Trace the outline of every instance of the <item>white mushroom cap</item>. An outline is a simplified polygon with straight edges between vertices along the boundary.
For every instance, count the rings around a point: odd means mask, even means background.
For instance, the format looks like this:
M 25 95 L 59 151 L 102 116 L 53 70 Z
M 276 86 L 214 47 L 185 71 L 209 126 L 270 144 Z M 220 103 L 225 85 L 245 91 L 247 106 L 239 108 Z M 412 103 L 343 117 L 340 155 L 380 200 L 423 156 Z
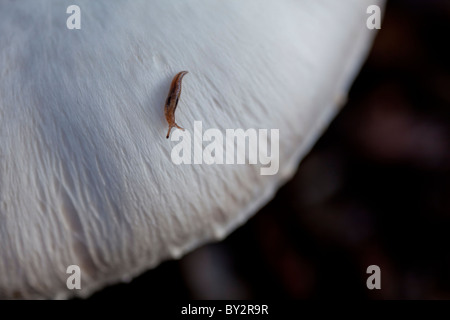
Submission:
M 318 1 L 221 0 L 173 1 L 76 1 L 81 9 L 81 30 L 67 30 L 66 2 L 43 1 L 0 2 L 0 298 L 65 298 L 75 295 L 86 296 L 105 285 L 129 279 L 169 258 L 176 258 L 205 242 L 222 239 L 271 199 L 279 186 L 293 175 L 299 162 L 337 112 L 369 48 L 375 32 L 366 28 L 367 6 L 383 2 L 378 0 Z M 181 70 L 188 70 L 176 115 L 178 123 L 192 133 L 194 121 L 202 121 L 204 128 L 280 129 L 279 172 L 275 175 L 261 176 L 258 165 L 175 165 L 169 157 L 175 142 L 165 139 L 167 128 L 163 108 L 172 77 Z M 82 271 L 82 290 L 67 290 L 68 265 L 79 265 Z

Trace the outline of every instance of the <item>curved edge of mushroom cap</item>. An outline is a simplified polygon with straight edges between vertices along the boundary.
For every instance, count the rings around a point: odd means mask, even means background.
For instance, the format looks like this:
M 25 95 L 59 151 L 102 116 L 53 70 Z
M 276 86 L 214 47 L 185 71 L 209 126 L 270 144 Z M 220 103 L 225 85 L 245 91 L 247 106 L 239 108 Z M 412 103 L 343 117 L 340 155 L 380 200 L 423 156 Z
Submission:
M 63 4 L 42 1 L 38 4 L 0 3 L 0 28 L 5 36 L 0 39 L 0 75 L 0 154 L 4 160 L 0 165 L 0 242 L 0 296 L 10 298 L 67 298 L 74 295 L 85 297 L 106 285 L 128 280 L 166 259 L 175 258 L 209 241 L 221 239 L 243 223 L 273 197 L 278 187 L 293 175 L 302 157 L 306 154 L 337 112 L 370 47 L 375 32 L 365 27 L 366 9 L 371 4 L 383 5 L 383 1 L 353 0 L 342 4 L 332 0 L 318 2 L 228 1 L 197 1 L 195 7 L 179 1 L 163 1 L 124 3 L 79 1 L 83 17 L 81 31 L 66 31 Z M 280 171 L 274 176 L 259 176 L 259 166 L 238 165 L 222 166 L 176 166 L 169 160 L 173 144 L 165 139 L 167 129 L 162 110 L 170 81 L 175 73 L 186 68 L 190 71 L 183 84 L 183 92 L 176 120 L 191 133 L 193 121 L 202 120 L 206 126 L 224 130 L 228 128 L 280 128 Z M 66 267 L 76 263 L 82 267 L 82 290 L 71 291 L 66 288 Z

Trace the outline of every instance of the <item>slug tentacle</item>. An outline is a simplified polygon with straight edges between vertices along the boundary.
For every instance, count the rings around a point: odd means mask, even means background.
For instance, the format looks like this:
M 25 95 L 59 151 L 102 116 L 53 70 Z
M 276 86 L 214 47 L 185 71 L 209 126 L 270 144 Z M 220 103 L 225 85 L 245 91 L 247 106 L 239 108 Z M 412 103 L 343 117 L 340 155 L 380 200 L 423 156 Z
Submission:
M 180 95 L 181 95 L 182 83 L 182 78 L 189 72 L 185 71 L 181 71 L 173 78 L 166 102 L 164 110 L 166 120 L 169 126 L 168 132 L 166 138 L 169 138 L 171 129 L 175 127 L 184 131 L 184 128 L 180 127 L 175 121 L 175 111 L 177 107 Z

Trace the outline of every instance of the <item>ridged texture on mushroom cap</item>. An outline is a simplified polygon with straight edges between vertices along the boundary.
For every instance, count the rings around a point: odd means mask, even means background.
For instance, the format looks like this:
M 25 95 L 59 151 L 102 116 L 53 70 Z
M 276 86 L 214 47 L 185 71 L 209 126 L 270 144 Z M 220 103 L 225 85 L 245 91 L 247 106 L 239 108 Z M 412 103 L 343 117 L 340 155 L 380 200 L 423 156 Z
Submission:
M 67 30 L 66 2 L 41 1 L 1 1 L 0 9 L 0 298 L 65 298 L 73 295 L 86 296 L 107 284 L 129 279 L 167 259 L 178 257 L 205 242 L 221 239 L 243 223 L 272 197 L 280 185 L 294 173 L 299 162 L 336 113 L 369 48 L 375 32 L 366 28 L 366 7 L 382 1 L 366 0 L 294 0 L 100 1 L 76 1 L 81 9 L 81 30 Z M 280 129 L 280 151 L 279 172 L 272 176 L 260 176 L 259 165 L 174 165 L 169 157 L 175 143 L 165 138 L 167 130 L 163 108 L 172 77 L 181 70 L 188 70 L 176 115 L 177 123 L 192 133 L 194 120 L 203 121 L 203 128 L 234 129 Z M 80 265 L 82 273 L 82 290 L 68 291 L 66 267 L 73 264 Z

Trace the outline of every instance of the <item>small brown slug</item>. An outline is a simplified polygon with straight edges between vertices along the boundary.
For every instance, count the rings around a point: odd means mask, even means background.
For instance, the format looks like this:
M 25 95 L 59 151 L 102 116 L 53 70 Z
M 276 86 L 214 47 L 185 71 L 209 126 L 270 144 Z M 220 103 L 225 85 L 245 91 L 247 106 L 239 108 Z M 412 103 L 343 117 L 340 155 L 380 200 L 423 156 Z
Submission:
M 169 126 L 168 132 L 166 138 L 168 139 L 170 135 L 171 129 L 174 127 L 178 128 L 184 131 L 184 128 L 180 127 L 175 121 L 175 113 L 181 92 L 182 86 L 182 78 L 189 72 L 185 71 L 182 71 L 175 75 L 172 81 L 168 96 L 166 100 L 164 111 L 165 117 L 167 122 Z

